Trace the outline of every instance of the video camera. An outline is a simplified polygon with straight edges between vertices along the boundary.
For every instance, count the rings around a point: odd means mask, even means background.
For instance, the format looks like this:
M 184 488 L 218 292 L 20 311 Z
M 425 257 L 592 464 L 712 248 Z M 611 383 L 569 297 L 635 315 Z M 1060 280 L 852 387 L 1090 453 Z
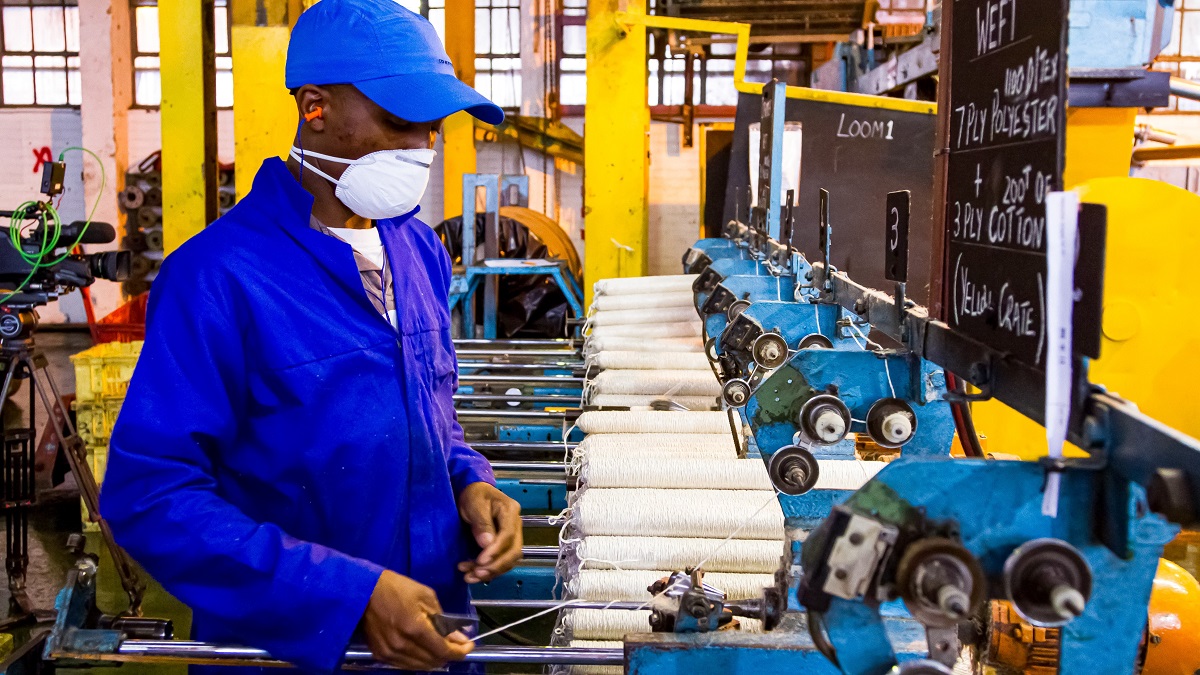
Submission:
M 72 253 L 77 244 L 109 243 L 115 240 L 115 228 L 109 223 L 78 221 L 62 225 L 50 200 L 63 191 L 65 162 L 43 162 L 41 190 L 48 200 L 28 202 L 13 211 L 0 211 L 0 217 L 10 217 L 12 226 L 0 226 L 0 237 L 8 238 L 8 243 L 0 242 L 0 339 L 20 338 L 37 325 L 33 307 L 44 305 L 77 288 L 88 286 L 96 280 L 123 281 L 129 277 L 132 254 L 128 251 L 114 251 L 86 254 Z

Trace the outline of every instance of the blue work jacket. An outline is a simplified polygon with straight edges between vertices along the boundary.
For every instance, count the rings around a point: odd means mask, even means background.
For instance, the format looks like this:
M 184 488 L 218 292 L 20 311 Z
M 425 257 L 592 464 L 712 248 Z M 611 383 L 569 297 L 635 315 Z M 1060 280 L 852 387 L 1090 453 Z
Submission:
M 145 343 L 114 431 L 100 505 L 117 541 L 164 587 L 194 610 L 193 638 L 254 646 L 311 671 L 334 671 L 358 625 L 382 569 L 390 569 L 434 588 L 445 612 L 468 612 L 469 592 L 455 564 L 476 554 L 470 533 L 457 514 L 456 495 L 473 481 L 495 482 L 488 461 L 467 446 L 452 403 L 458 375 L 447 300 L 451 275 L 448 255 L 432 230 L 412 215 L 377 222 L 393 275 L 399 331 L 377 312 L 367 298 L 350 245 L 309 227 L 313 200 L 278 158 L 264 161 L 249 194 L 224 216 L 168 256 L 151 292 Z

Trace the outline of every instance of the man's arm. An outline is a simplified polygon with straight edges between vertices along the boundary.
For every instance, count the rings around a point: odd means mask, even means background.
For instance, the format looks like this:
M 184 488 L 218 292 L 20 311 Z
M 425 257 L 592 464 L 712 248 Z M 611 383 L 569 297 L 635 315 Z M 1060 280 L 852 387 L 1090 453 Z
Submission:
M 468 583 L 488 581 L 511 569 L 520 560 L 523 543 L 519 504 L 496 489 L 494 475 L 488 460 L 466 443 L 464 432 L 456 417 L 450 420 L 450 446 L 447 451 L 447 465 L 457 500 L 460 517 L 471 527 L 473 536 L 482 550 L 474 560 L 460 562 L 458 568 Z M 439 260 L 442 301 L 448 305 L 448 292 L 451 275 L 451 260 L 436 236 L 430 235 L 433 248 Z M 453 377 L 443 378 L 441 386 L 432 393 L 440 399 L 440 409 L 454 411 L 453 397 L 458 387 L 457 366 Z M 444 346 L 453 361 L 458 361 L 448 329 L 443 336 Z
M 383 600 L 406 595 L 393 584 L 385 584 L 381 566 L 288 535 L 272 524 L 255 522 L 218 494 L 214 466 L 220 448 L 228 448 L 235 440 L 239 416 L 246 408 L 246 362 L 237 301 L 184 250 L 174 253 L 156 280 L 150 304 L 147 339 L 112 438 L 110 458 L 102 493 L 102 509 L 118 542 L 169 591 L 217 625 L 211 627 L 308 670 L 330 672 L 337 667 L 353 632 L 376 594 Z M 410 620 L 403 629 L 422 636 L 421 625 Z M 390 636 L 402 629 L 384 627 L 375 633 Z M 407 637 L 389 641 L 403 648 Z M 409 589 L 408 596 L 421 595 L 420 589 Z

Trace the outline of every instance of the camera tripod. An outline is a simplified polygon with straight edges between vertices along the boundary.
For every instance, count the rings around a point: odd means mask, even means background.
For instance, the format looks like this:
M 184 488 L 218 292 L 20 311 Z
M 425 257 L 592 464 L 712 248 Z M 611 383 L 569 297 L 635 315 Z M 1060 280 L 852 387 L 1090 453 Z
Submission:
M 55 452 L 64 452 L 90 516 L 98 525 L 130 603 L 128 614 L 139 615 L 145 586 L 127 554 L 115 544 L 109 526 L 99 515 L 99 490 L 87 459 L 86 448 L 62 404 L 62 398 L 53 379 L 46 370 L 47 360 L 34 346 L 31 328 L 9 312 L 0 317 L 0 372 L 4 372 L 0 394 L 5 396 L 0 411 L 8 404 L 7 395 L 13 380 L 29 379 L 29 426 L 5 422 L 3 430 L 3 452 L 0 456 L 0 508 L 4 513 L 7 534 L 5 564 L 11 596 L 10 617 L 4 625 L 48 618 L 53 614 L 34 609 L 26 589 L 26 574 L 28 566 L 29 512 L 36 502 L 35 463 L 38 400 L 50 415 L 51 443 L 48 447 L 51 463 Z

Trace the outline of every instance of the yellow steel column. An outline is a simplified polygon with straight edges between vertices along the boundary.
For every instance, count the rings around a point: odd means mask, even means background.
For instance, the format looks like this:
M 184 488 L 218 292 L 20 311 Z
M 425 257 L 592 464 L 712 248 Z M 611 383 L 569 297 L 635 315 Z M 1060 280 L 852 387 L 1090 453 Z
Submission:
M 286 156 L 294 138 L 298 119 L 295 103 L 285 87 L 285 66 L 290 24 L 294 24 L 299 12 L 299 3 L 294 0 L 233 0 L 231 8 L 231 43 L 233 62 L 234 116 L 236 192 L 239 199 L 249 191 L 255 175 L 263 160 L 273 156 Z
M 159 5 L 160 60 L 162 100 L 160 114 L 162 137 L 163 227 L 165 249 L 168 253 L 217 218 L 217 166 L 213 0 L 173 0 Z
M 599 279 L 620 276 L 638 276 L 646 273 L 648 260 L 647 181 L 647 153 L 649 114 L 647 105 L 646 32 L 645 25 L 635 20 L 619 24 L 615 13 L 624 11 L 631 19 L 646 14 L 646 0 L 592 0 L 589 4 L 586 28 L 587 78 L 585 117 L 584 198 L 585 232 L 585 287 L 589 304 L 592 284 Z
M 476 156 L 473 119 L 467 112 L 459 112 L 447 118 L 444 123 L 442 132 L 443 188 L 443 209 L 445 219 L 462 214 L 462 176 L 476 172 Z M 475 0 L 445 0 L 445 46 L 458 78 L 470 86 L 474 86 L 475 74 Z

